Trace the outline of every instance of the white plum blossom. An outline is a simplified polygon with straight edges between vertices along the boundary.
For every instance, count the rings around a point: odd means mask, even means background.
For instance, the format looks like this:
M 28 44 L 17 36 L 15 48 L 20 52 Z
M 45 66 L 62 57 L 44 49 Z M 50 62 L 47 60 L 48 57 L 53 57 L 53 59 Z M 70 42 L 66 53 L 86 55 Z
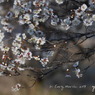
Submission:
M 74 20 L 72 20 L 72 25 L 76 26 L 80 24 L 81 22 L 78 18 L 74 18 Z
M 32 23 L 28 25 L 30 26 L 29 27 L 30 29 L 34 29 L 35 27 Z
M 2 18 L 4 19 L 1 19 L 1 24 L 4 25 L 9 25 L 9 24 L 6 19 Z
M 15 9 L 14 12 L 15 17 L 16 19 L 19 15 L 20 14 L 19 10 Z
M 40 63 L 41 61 L 42 66 L 45 67 L 49 61 L 49 59 L 47 58 L 41 58 Z
M 53 15 L 51 18 L 51 25 L 56 26 L 59 21 L 59 19 L 57 15 Z
M 28 24 L 32 23 L 30 22 L 31 18 L 31 15 L 29 13 L 25 13 L 27 14 L 21 15 L 19 17 L 19 22 L 18 20 L 19 24 L 21 24 L 22 25 L 26 23 Z
M 73 67 L 77 67 L 79 65 L 79 61 L 78 61 L 74 63 L 73 66 Z
M 94 5 L 95 7 L 94 3 L 95 5 L 95 0 L 89 0 L 89 5 L 93 6 Z
M 33 56 L 34 59 L 39 61 L 40 60 L 39 56 Z
M 95 14 L 92 15 L 92 20 L 95 21 Z
M 39 9 L 36 9 L 32 12 L 35 14 L 39 14 L 42 10 L 40 7 Z
M 0 63 L 0 69 L 4 70 L 8 67 L 5 65 L 2 64 L 4 63 L 5 64 L 3 61 L 1 65 Z
M 90 26 L 94 23 L 93 22 L 92 18 L 87 18 L 89 19 L 84 19 L 84 21 L 83 22 L 85 26 Z
M 22 35 L 23 39 L 26 39 L 26 34 L 24 32 Z
M 21 44 L 15 41 L 14 40 L 12 44 L 15 48 L 16 47 L 20 48 L 21 46 Z
M 82 15 L 83 13 L 83 12 L 80 8 L 75 10 L 76 17 L 78 17 Z
M 31 60 L 32 56 L 32 54 L 29 49 L 28 47 L 27 50 L 22 51 L 25 53 L 23 53 L 23 57 L 27 59 L 27 60 Z
M 18 55 L 19 54 L 18 49 L 21 47 L 11 47 L 12 52 L 14 55 Z
M 24 71 L 26 69 L 19 67 L 18 68 L 19 71 Z
M 21 56 L 21 57 L 20 59 L 20 55 L 19 58 L 15 59 L 15 62 L 21 64 L 25 64 L 26 60 L 26 59 Z
M 15 64 L 10 64 L 7 66 L 7 70 L 10 71 L 14 71 L 15 69 Z
M 5 36 L 3 31 L 2 33 L 0 29 L 0 43 L 2 41 Z
M 20 33 L 16 34 L 15 42 L 16 41 L 21 42 L 22 38 L 21 40 L 21 33 Z
M 54 0 L 57 2 L 55 3 L 61 4 L 65 1 L 63 0 Z
M 40 48 L 41 50 L 40 45 L 36 44 L 38 45 L 35 45 L 35 49 L 37 50 L 40 50 Z
M 36 24 L 38 20 L 39 22 L 39 15 L 35 15 L 37 14 L 33 15 L 33 21 L 37 21 L 35 22 Z
M 1 49 L 3 52 L 7 52 L 11 49 L 10 48 L 6 46 Z
M 1 40 L 0 45 L 0 49 L 2 50 L 4 46 L 4 44 Z
M 3 71 L 1 71 L 0 74 L 0 76 L 4 76 Z
M 24 19 L 27 21 L 31 20 L 31 18 L 30 14 L 25 14 L 23 18 Z
M 40 45 L 44 45 L 46 41 L 44 37 L 40 38 L 38 38 L 36 43 Z
M 55 26 L 56 24 L 57 26 L 57 22 L 53 20 L 51 20 L 51 25 Z
M 39 0 L 34 0 L 33 3 L 34 6 L 39 7 L 41 6 L 41 2 L 40 4 Z
M 63 20 L 64 25 L 65 24 L 70 25 L 71 23 L 71 21 L 69 17 Z M 61 21 L 62 23 L 62 20 Z
M 25 21 L 21 19 L 22 20 L 17 21 L 20 22 L 18 23 L 22 25 L 25 24 Z
M 32 58 L 32 54 L 29 49 L 28 47 L 26 50 L 21 49 L 21 53 L 18 54 L 17 52 L 17 59 L 15 59 L 16 62 L 21 64 L 25 64 L 27 60 L 31 60 Z
M 11 19 L 13 17 L 13 13 L 10 11 L 9 11 L 6 16 L 7 19 Z
M 17 55 L 17 59 L 15 59 L 16 62 L 21 64 L 25 64 L 26 60 L 31 60 L 32 58 L 32 54 L 29 49 L 28 47 L 27 50 L 22 50 L 22 53 L 21 53 Z
M 46 1 L 47 0 L 34 0 L 33 3 L 33 4 L 35 7 L 39 7 L 44 6 L 44 5 Z
M 63 30 L 68 30 L 70 27 L 68 24 L 62 23 L 61 22 L 60 29 Z
M 84 3 L 81 7 L 81 10 L 84 11 L 87 9 L 87 5 L 85 4 Z
M 82 74 L 79 72 L 81 72 L 79 68 L 78 70 L 76 67 L 75 72 L 75 73 L 78 78 L 82 77 Z
M 71 23 L 71 22 L 69 18 L 67 18 L 63 20 L 61 18 L 61 23 L 59 27 L 60 27 L 60 29 L 64 30 L 68 30 L 70 27 L 69 23 L 70 25 Z
M 3 29 L 6 31 L 11 33 L 14 28 L 12 25 L 5 25 L 7 26 L 3 26 Z
M 14 92 L 16 92 L 20 90 L 21 86 L 21 84 L 19 83 L 17 84 L 13 87 L 10 89 Z
M 33 42 L 39 45 L 43 45 L 47 42 L 46 41 L 44 37 L 38 38 L 40 37 L 33 36 L 32 38 L 27 41 L 30 43 L 32 43 Z
M 21 1 L 23 0 L 14 0 L 14 5 L 18 5 L 17 4 L 21 5 Z

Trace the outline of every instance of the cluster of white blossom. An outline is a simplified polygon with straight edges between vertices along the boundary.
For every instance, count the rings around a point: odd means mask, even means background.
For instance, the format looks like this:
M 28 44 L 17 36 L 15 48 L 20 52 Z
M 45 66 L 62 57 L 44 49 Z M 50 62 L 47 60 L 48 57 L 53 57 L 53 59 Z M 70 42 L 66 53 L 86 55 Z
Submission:
M 49 61 L 48 58 L 42 58 L 40 61 L 43 67 L 45 67 Z
M 56 26 L 60 26 L 61 29 L 66 30 L 70 29 L 70 28 L 78 25 L 81 23 L 86 26 L 91 26 L 95 20 L 95 13 L 91 15 L 89 11 L 93 11 L 93 7 L 95 6 L 95 2 L 92 1 L 94 0 L 89 0 L 89 7 L 87 4 L 83 4 L 81 5 L 76 9 L 70 10 L 70 14 L 62 18 L 60 18 L 60 16 L 54 12 L 54 9 L 49 6 L 50 4 L 50 0 L 13 0 L 13 6 L 9 9 L 10 10 L 5 12 L 4 17 L 2 14 L 0 17 L 0 51 L 2 55 L 1 62 L 0 63 L 0 67 L 1 73 L 0 71 L 0 76 L 4 75 L 4 71 L 12 72 L 12 73 L 16 71 L 16 69 L 20 71 L 24 70 L 24 68 L 21 68 L 21 65 L 24 65 L 28 62 L 26 61 L 30 61 L 33 59 L 40 62 L 42 66 L 42 67 L 46 67 L 48 64 L 49 60 L 49 56 L 52 56 L 54 52 L 50 53 L 44 53 L 47 54 L 47 55 L 43 57 L 39 54 L 37 55 L 33 54 L 32 49 L 39 50 L 45 45 L 46 41 L 46 37 L 44 33 L 43 34 L 44 28 L 43 30 L 39 23 L 44 23 L 45 25 L 45 22 L 49 21 L 50 26 L 55 28 Z M 8 46 L 4 43 L 4 39 L 6 35 L 6 33 L 15 34 L 15 35 L 12 41 L 10 41 L 11 45 L 10 47 Z M 75 69 L 75 73 L 78 78 L 82 77 L 82 74 L 80 74 L 80 69 L 76 67 L 79 65 L 79 62 L 76 62 L 73 66 Z M 27 26 L 27 29 L 21 31 L 17 31 L 17 33 L 14 33 L 14 31 L 17 25 L 21 26 L 22 27 Z M 12 87 L 13 92 L 14 91 L 18 91 L 21 86 L 22 85 L 18 84 L 14 87 Z M 54 0 L 56 3 L 60 5 L 64 3 L 66 1 L 64 0 Z M 6 0 L 1 0 L 0 3 L 2 3 L 6 1 Z M 10 57 L 10 52 L 12 52 L 12 57 Z M 7 2 L 10 1 L 8 0 L 7 0 Z M 57 45 L 53 46 L 56 47 L 56 46 Z M 76 0 L 78 1 L 80 0 Z M 30 48 L 29 46 L 30 44 Z M 18 33 L 19 32 L 21 33 Z M 10 73 L 9 74 L 10 76 Z
M 22 64 L 25 64 L 26 59 L 27 60 L 31 60 L 32 56 L 32 54 L 29 50 L 29 48 L 25 49 L 27 50 L 21 49 L 21 52 L 18 56 L 17 54 L 17 59 L 15 59 L 15 62 Z
M 75 73 L 78 78 L 80 78 L 84 75 L 80 73 L 82 72 L 81 71 L 78 67 L 79 65 L 79 61 L 78 61 L 74 63 L 73 66 L 75 69 Z
M 78 61 L 73 63 L 74 72 L 77 78 L 81 78 L 83 75 L 80 68 L 79 67 L 79 63 L 81 62 Z M 64 77 L 72 77 L 72 75 L 70 73 L 70 69 L 68 68 L 66 68 L 66 76 Z
M 33 23 L 30 21 L 33 21 L 34 25 L 34 26 L 38 26 L 39 24 L 39 22 L 44 22 L 49 19 L 51 20 L 51 25 L 54 26 L 60 25 L 62 29 L 67 30 L 76 25 L 79 25 L 81 23 L 81 19 L 82 19 L 85 26 L 91 26 L 95 20 L 95 19 L 94 15 L 87 13 L 87 11 L 92 11 L 91 6 L 95 4 L 95 2 L 94 2 L 90 0 L 89 4 L 92 5 L 88 7 L 86 4 L 81 5 L 78 9 L 74 9 L 73 12 L 71 9 L 71 13 L 73 13 L 64 19 L 62 19 L 55 14 L 54 15 L 53 9 L 49 7 L 49 0 L 33 0 L 33 2 L 31 1 L 25 2 L 25 0 L 14 0 L 13 10 L 12 8 L 11 11 L 8 12 L 4 19 L 2 19 L 3 29 L 8 32 L 11 32 L 14 28 L 10 23 L 9 25 L 8 20 L 13 17 L 14 18 L 18 18 L 18 20 L 19 24 L 23 25 L 24 24 L 29 24 Z M 56 3 L 60 4 L 64 3 L 64 0 L 55 0 Z M 84 14 L 86 15 L 84 18 Z
M 28 40 L 29 43 L 33 43 L 31 42 L 36 43 L 36 46 L 34 47 L 39 47 L 35 49 L 40 49 L 39 45 L 44 45 L 46 41 L 44 37 L 41 38 L 34 36 L 32 37 Z
M 70 27 L 76 26 L 80 24 L 82 21 L 85 26 L 90 26 L 94 23 L 92 22 L 95 21 L 95 15 L 94 17 L 95 14 L 91 14 L 86 12 L 89 11 L 94 11 L 90 8 L 92 7 L 89 7 L 85 4 L 81 5 L 78 9 L 71 10 L 72 14 L 64 19 L 57 18 L 59 17 L 53 14 L 51 17 L 51 25 L 55 26 L 59 25 L 58 23 L 60 22 L 60 29 L 61 27 L 63 30 L 67 30 L 71 28 Z M 63 2 L 63 0 L 57 0 L 55 1 L 60 3 L 59 4 Z M 94 5 L 95 3 L 95 2 L 93 3 Z
M 18 83 L 18 84 L 15 85 L 15 86 L 11 88 L 13 92 L 16 92 L 20 90 L 21 86 L 22 85 Z
M 3 27 L 3 30 L 7 32 L 12 32 L 14 28 L 14 26 L 10 23 L 9 22 L 7 18 L 6 19 L 6 15 L 4 19 L 3 17 L 1 20 L 1 23 Z

